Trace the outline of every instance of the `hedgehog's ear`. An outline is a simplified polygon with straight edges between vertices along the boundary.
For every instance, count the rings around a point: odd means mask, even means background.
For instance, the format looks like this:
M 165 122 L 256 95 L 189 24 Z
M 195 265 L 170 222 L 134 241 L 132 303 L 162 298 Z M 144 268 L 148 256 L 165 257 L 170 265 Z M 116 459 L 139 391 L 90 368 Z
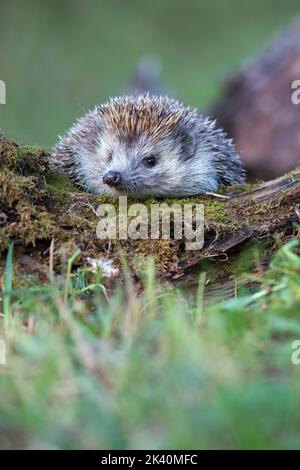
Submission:
M 182 151 L 182 157 L 185 161 L 186 160 L 190 158 L 194 155 L 195 147 L 195 141 L 193 136 L 191 133 L 184 129 L 180 129 L 179 134 L 179 140 L 181 145 Z

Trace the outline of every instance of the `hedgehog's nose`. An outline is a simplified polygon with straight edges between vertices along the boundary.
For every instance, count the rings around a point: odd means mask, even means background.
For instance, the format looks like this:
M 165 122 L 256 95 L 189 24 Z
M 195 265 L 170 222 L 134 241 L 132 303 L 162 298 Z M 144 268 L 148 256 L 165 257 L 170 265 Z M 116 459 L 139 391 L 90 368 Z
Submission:
M 120 185 L 122 180 L 121 173 L 114 171 L 109 171 L 103 175 L 103 182 L 111 186 L 116 186 Z

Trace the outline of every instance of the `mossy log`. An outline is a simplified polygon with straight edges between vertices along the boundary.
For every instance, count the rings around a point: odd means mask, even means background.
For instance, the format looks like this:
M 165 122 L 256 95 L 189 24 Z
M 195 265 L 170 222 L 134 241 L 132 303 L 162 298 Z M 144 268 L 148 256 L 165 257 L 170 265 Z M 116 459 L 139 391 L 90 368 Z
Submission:
M 257 251 L 263 241 L 263 258 L 269 257 L 276 243 L 281 243 L 292 237 L 299 237 L 300 169 L 296 169 L 290 173 L 277 179 L 259 184 L 238 186 L 233 189 L 221 189 L 222 195 L 228 198 L 206 197 L 198 197 L 187 200 L 168 200 L 168 204 L 175 203 L 195 202 L 204 204 L 205 216 L 205 243 L 203 249 L 198 251 L 186 251 L 184 240 L 135 240 L 113 241 L 99 240 L 96 235 L 96 229 L 99 219 L 95 210 L 101 202 L 118 203 L 115 199 L 96 196 L 81 192 L 66 177 L 55 174 L 49 170 L 49 153 L 42 148 L 19 145 L 2 135 L 0 139 L 0 252 L 2 256 L 1 264 L 3 269 L 6 250 L 12 241 L 15 246 L 15 268 L 17 272 L 34 275 L 44 282 L 48 282 L 49 260 L 51 254 L 53 267 L 58 273 L 68 258 L 79 248 L 81 253 L 76 262 L 77 267 L 84 267 L 88 257 L 95 259 L 103 258 L 110 259 L 118 266 L 121 248 L 130 267 L 138 279 L 145 267 L 145 258 L 149 255 L 155 256 L 158 278 L 168 278 L 175 282 L 194 270 L 208 272 L 211 282 L 240 274 L 246 266 L 253 262 L 253 252 L 248 249 Z M 241 260 L 241 266 L 237 265 L 237 260 Z M 51 241 L 54 248 L 50 250 Z

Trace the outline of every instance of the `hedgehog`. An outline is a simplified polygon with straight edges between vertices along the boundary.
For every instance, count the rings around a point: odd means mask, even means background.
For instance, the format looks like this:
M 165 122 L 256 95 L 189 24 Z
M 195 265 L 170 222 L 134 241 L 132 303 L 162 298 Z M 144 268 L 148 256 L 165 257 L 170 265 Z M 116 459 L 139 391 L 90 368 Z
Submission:
M 53 166 L 63 172 L 86 191 L 102 195 L 126 195 L 134 199 L 186 197 L 215 192 L 219 185 L 232 185 L 244 182 L 245 173 L 234 145 L 223 130 L 219 129 L 214 121 L 199 114 L 196 109 L 184 106 L 180 101 L 164 96 L 140 95 L 142 96 L 124 96 L 111 99 L 105 104 L 97 106 L 76 122 L 74 126 L 59 141 L 53 150 Z

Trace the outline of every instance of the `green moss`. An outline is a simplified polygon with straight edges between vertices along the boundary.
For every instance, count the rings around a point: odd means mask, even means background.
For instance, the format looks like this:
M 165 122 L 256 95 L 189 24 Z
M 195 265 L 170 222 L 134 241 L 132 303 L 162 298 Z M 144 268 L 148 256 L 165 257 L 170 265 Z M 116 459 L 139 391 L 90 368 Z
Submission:
M 23 146 L 18 147 L 18 156 L 17 167 L 18 171 L 24 175 L 30 175 L 34 174 L 38 176 L 45 172 L 48 168 L 50 155 L 48 151 L 41 147 L 35 146 L 21 145 Z
M 28 177 L 17 175 L 14 172 L 7 168 L 3 168 L 0 172 L 0 187 L 1 201 L 2 205 L 12 209 L 18 201 L 23 200 L 33 200 L 37 197 L 36 190 L 37 181 L 36 178 L 32 176 Z
M 195 206 L 198 204 L 204 204 L 204 216 L 207 221 L 209 221 L 226 224 L 232 223 L 232 215 L 228 207 L 227 200 L 214 197 L 204 196 L 202 197 L 198 197 L 182 198 L 178 199 L 170 198 L 164 200 L 160 200 L 150 199 L 143 202 L 146 206 L 149 212 L 152 204 L 157 204 L 166 203 L 171 207 L 174 205 L 179 205 L 182 207 L 188 204 Z
M 66 203 L 70 197 L 70 195 L 74 194 L 79 193 L 79 189 L 74 185 L 68 177 L 61 174 L 55 173 L 53 171 L 49 171 L 45 173 L 46 189 L 46 193 L 48 197 L 52 199 L 54 203 L 60 206 Z
M 7 168 L 25 176 L 28 175 L 40 175 L 48 168 L 49 154 L 44 148 L 35 146 L 19 145 L 13 141 L 2 135 L 0 135 L 0 168 Z
M 60 191 L 62 190 L 68 192 L 79 192 L 79 191 L 78 187 L 74 184 L 72 182 L 68 177 L 62 174 L 53 172 L 54 171 L 47 171 L 45 174 L 45 179 L 48 187 L 50 187 Z
M 5 167 L 9 169 L 13 169 L 16 167 L 18 159 L 18 147 L 16 143 L 10 140 L 4 136 L 0 134 L 0 168 L 4 168 Z
M 217 200 L 210 198 L 207 202 L 203 202 L 204 204 L 204 213 L 205 219 L 210 221 L 224 224 L 228 224 L 232 223 L 232 217 L 230 211 L 231 210 L 227 207 L 227 203 L 222 201 L 223 200 Z
M 231 187 L 226 187 L 225 195 L 227 193 L 234 194 L 238 194 L 246 192 L 252 190 L 253 190 L 262 182 L 258 182 L 254 183 L 246 183 L 244 184 Z
M 14 240 L 25 245 L 35 244 L 37 240 L 44 240 L 51 239 L 56 230 L 54 215 L 49 213 L 44 202 L 45 194 L 45 181 L 43 175 L 43 171 L 47 168 L 49 155 L 43 148 L 28 146 L 21 146 L 3 136 L 0 136 L 0 150 L 1 154 L 0 177 L 0 187 L 1 201 L 0 208 L 5 216 L 5 221 L 1 227 L 0 250 L 6 249 L 11 240 Z

